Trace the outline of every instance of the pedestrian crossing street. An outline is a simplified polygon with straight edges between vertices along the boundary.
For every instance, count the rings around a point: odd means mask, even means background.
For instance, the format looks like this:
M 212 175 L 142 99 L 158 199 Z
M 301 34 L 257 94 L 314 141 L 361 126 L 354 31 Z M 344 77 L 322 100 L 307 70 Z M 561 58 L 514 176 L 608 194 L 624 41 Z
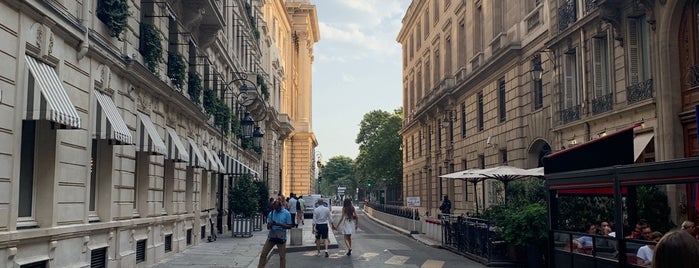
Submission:
M 394 255 L 384 262 L 384 264 L 395 266 L 406 266 L 406 263 L 410 260 L 410 256 Z M 442 268 L 445 263 L 444 261 L 427 259 L 429 260 L 424 261 L 420 267 L 421 268 Z M 361 260 L 366 261 L 371 261 L 380 255 L 379 253 L 371 252 L 366 252 L 357 257 Z M 330 253 L 330 259 L 337 258 L 346 258 L 344 249 Z M 313 251 L 309 251 L 304 254 L 306 256 L 315 256 L 317 252 Z

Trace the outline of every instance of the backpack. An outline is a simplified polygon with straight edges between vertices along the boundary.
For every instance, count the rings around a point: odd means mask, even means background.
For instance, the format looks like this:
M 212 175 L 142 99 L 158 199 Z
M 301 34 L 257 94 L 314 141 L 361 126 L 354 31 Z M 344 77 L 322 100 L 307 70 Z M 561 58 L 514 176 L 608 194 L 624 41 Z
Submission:
M 296 205 L 296 209 L 298 210 L 302 210 L 301 206 L 301 202 L 297 200 Z

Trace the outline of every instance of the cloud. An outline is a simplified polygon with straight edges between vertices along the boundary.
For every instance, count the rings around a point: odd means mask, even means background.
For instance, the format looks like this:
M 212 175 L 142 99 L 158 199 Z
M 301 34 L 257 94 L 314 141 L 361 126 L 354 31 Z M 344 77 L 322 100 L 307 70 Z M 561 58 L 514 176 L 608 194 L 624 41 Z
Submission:
M 352 82 L 356 81 L 356 78 L 352 75 L 348 73 L 344 73 L 343 71 L 342 76 L 342 81 L 345 82 Z

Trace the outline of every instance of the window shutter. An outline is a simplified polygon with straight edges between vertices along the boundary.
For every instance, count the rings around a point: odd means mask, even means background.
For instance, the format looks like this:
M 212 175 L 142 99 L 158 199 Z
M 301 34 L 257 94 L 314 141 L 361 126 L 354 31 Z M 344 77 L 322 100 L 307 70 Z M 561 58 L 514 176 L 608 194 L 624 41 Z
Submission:
M 599 39 L 594 39 L 593 56 L 594 81 L 594 88 L 595 86 L 594 94 L 594 98 L 601 97 L 604 93 L 604 81 L 603 74 L 604 70 L 604 65 L 603 61 L 605 60 L 603 56 L 603 43 L 601 38 Z
M 575 104 L 574 100 L 575 86 L 575 54 L 566 54 L 564 64 L 564 108 L 570 108 Z
M 145 240 L 141 240 L 137 241 L 136 250 L 136 263 L 144 262 L 146 258 L 146 242 L 147 240 L 143 239 Z
M 635 19 L 629 20 L 628 29 L 629 33 L 628 40 L 628 45 L 629 75 L 629 85 L 633 85 L 638 83 L 642 81 L 640 75 L 640 59 L 639 36 L 639 21 Z
M 95 268 L 100 268 L 107 267 L 106 265 L 107 247 L 91 250 L 91 262 L 90 267 Z

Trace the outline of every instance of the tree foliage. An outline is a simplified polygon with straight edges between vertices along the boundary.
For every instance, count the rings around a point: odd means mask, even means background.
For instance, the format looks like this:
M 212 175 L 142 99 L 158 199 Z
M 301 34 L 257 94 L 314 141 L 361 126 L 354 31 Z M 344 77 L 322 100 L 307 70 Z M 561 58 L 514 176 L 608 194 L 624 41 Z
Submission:
M 358 185 L 366 185 L 367 181 L 372 181 L 372 187 L 380 187 L 400 183 L 402 179 L 402 142 L 399 132 L 402 126 L 402 111 L 398 109 L 392 113 L 379 110 L 375 110 L 365 114 L 360 124 L 360 130 L 355 141 L 359 146 L 359 153 L 355 162 L 357 181 Z
M 258 196 L 259 188 L 253 181 L 251 174 L 241 174 L 235 187 L 229 190 L 228 200 L 229 206 L 234 214 L 246 217 L 250 217 L 258 211 Z
M 346 156 L 335 156 L 330 158 L 321 170 L 321 178 L 320 190 L 321 194 L 329 196 L 335 196 L 338 186 L 347 186 L 346 193 L 350 193 L 349 191 L 356 188 L 356 183 L 354 179 L 354 164 L 352 159 Z

